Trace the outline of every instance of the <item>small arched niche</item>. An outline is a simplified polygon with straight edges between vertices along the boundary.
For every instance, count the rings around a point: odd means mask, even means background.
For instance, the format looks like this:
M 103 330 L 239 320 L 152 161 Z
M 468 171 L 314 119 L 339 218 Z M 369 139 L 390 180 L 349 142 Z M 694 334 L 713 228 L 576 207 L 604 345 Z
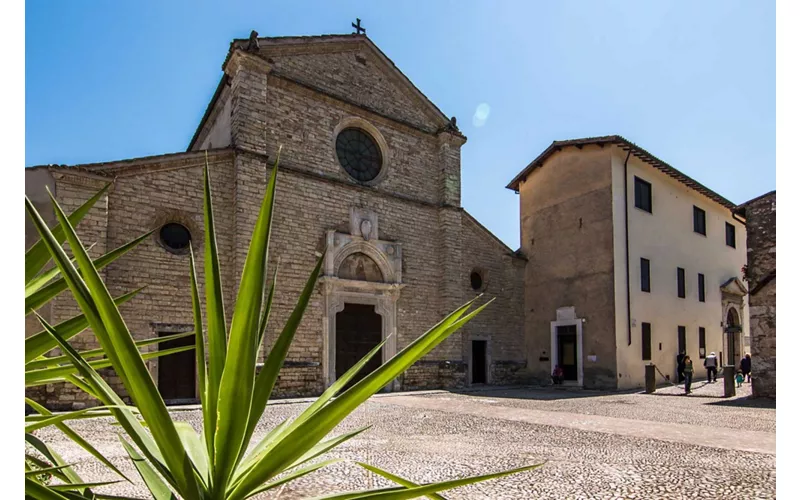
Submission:
M 372 258 L 361 252 L 356 252 L 347 256 L 340 265 L 338 271 L 337 276 L 342 279 L 372 282 L 384 282 L 384 277 L 378 265 Z

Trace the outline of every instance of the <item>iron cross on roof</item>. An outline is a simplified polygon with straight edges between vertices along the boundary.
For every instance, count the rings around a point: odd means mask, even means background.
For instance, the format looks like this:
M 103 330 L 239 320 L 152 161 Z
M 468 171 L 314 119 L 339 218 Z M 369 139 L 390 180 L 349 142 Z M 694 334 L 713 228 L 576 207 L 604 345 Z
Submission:
M 366 34 L 366 30 L 365 28 L 361 26 L 361 22 L 360 18 L 356 18 L 356 23 L 351 23 L 351 26 L 356 29 L 356 34 Z

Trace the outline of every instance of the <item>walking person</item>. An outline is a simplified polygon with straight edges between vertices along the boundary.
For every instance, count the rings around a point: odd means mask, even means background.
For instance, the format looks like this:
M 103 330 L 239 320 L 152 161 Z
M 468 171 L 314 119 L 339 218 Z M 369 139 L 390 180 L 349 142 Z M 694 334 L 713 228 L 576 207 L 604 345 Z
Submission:
M 715 353 L 711 352 L 706 358 L 704 362 L 704 366 L 707 370 L 707 382 L 710 383 L 712 382 L 712 376 L 714 382 L 716 382 L 717 376 L 717 372 L 718 362 Z
M 684 351 L 681 351 L 677 356 L 677 366 L 678 380 L 678 384 L 684 380 L 684 359 L 686 355 Z
M 687 395 L 691 393 L 691 386 L 693 375 L 693 366 L 692 361 L 688 355 L 685 355 L 683 361 L 683 369 L 685 389 L 685 394 Z
M 749 353 L 747 353 L 740 363 L 740 368 L 742 373 L 746 378 L 746 380 L 749 384 L 751 381 L 751 357 Z

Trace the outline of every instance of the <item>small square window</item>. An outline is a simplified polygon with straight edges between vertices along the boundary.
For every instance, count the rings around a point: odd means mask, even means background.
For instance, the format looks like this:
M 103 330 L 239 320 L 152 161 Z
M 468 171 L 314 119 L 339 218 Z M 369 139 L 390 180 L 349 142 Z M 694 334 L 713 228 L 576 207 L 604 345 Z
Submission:
M 652 187 L 650 183 L 634 176 L 635 192 L 635 207 L 639 208 L 652 214 Z
M 641 277 L 641 291 L 646 292 L 650 292 L 650 263 L 649 259 L 642 258 L 640 259 Z
M 706 235 L 706 215 L 705 211 L 695 206 L 693 207 L 694 221 L 694 232 L 704 235 Z
M 735 226 L 727 222 L 725 224 L 726 241 L 726 245 L 733 248 L 737 248 L 736 247 Z

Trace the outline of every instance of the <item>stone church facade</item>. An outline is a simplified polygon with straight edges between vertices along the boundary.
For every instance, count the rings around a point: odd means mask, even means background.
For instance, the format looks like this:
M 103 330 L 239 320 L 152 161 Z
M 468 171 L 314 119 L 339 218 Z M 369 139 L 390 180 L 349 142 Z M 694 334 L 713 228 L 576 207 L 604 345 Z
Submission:
M 192 330 L 187 241 L 203 246 L 203 164 L 209 162 L 228 320 L 266 180 L 281 146 L 276 205 L 268 273 L 278 268 L 273 314 L 261 354 L 266 354 L 289 315 L 318 256 L 326 250 L 323 272 L 282 371 L 276 393 L 283 396 L 319 395 L 355 359 L 385 337 L 384 361 L 457 307 L 480 292 L 498 300 L 392 384 L 391 390 L 455 387 L 476 383 L 503 384 L 521 382 L 526 364 L 523 328 L 524 258 L 506 246 L 461 207 L 460 151 L 467 137 L 407 79 L 365 35 L 235 39 L 224 62 L 221 82 L 186 152 L 79 166 L 43 166 L 26 169 L 26 193 L 50 223 L 55 221 L 44 188 L 49 187 L 67 212 L 73 210 L 109 181 L 114 183 L 77 229 L 83 241 L 98 256 L 154 228 L 153 236 L 101 272 L 113 297 L 146 285 L 145 289 L 119 309 L 137 340 Z M 185 401 L 196 399 L 192 355 L 147 362 L 166 399 Z M 89 403 L 84 394 L 67 385 L 52 385 L 28 393 L 53 408 L 79 408 Z M 79 310 L 66 292 L 39 311 L 53 325 L 75 315 Z M 97 346 L 89 330 L 75 337 L 72 343 L 83 350 Z M 26 319 L 27 336 L 40 329 L 30 314 Z M 26 248 L 37 236 L 29 224 L 26 228 Z M 125 392 L 117 376 L 106 373 L 115 388 Z M 203 252 L 196 252 L 198 271 L 203 270 Z

